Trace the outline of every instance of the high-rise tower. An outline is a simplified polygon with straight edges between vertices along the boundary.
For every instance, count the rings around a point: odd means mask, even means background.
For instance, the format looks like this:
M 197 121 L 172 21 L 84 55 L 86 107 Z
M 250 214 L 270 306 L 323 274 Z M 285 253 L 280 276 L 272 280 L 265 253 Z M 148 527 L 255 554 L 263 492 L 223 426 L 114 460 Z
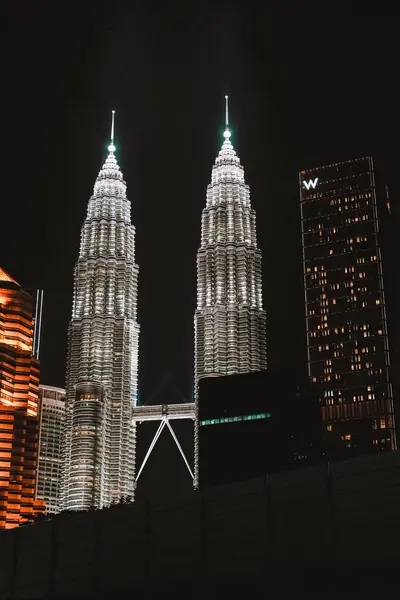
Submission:
M 33 519 L 35 515 L 44 511 L 44 502 L 35 500 L 35 492 L 37 472 L 38 437 L 38 398 L 40 369 L 38 361 L 42 297 L 39 291 L 36 296 L 36 310 L 34 310 L 34 300 L 31 294 L 24 290 L 16 281 L 0 268 L 0 529 L 12 528 Z
M 69 344 L 67 369 L 64 473 L 62 479 L 61 506 L 64 510 L 83 510 L 92 507 L 103 507 L 123 497 L 134 496 L 135 433 L 131 409 L 136 405 L 137 397 L 139 327 L 137 317 L 138 267 L 135 263 L 135 229 L 131 222 L 131 206 L 126 195 L 126 186 L 115 156 L 113 111 L 109 154 L 95 182 L 93 194 L 89 201 L 86 219 L 82 228 L 79 257 L 75 269 L 73 308 L 69 331 Z
M 244 171 L 232 145 L 228 114 L 228 99 L 226 96 L 226 119 L 223 143 L 212 170 L 211 182 L 208 187 L 206 205 L 202 214 L 201 243 L 197 256 L 197 308 L 195 314 L 195 378 L 196 396 L 198 382 L 201 377 L 236 374 L 265 369 L 267 364 L 266 349 L 266 314 L 262 307 L 262 280 L 261 251 L 257 248 L 255 211 L 251 208 L 249 187 L 244 181 Z
M 52 386 L 39 385 L 40 412 L 39 443 L 38 465 L 36 497 L 42 499 L 45 503 L 45 509 L 47 514 L 55 514 L 59 512 L 60 490 L 63 454 L 62 452 L 63 442 L 63 432 L 65 412 L 65 389 Z
M 393 393 L 390 374 L 390 361 L 383 273 L 382 240 L 381 230 L 390 212 L 390 205 L 386 188 L 372 157 L 366 157 L 301 171 L 299 179 L 300 187 L 308 358 L 308 371 L 311 382 L 318 391 L 325 438 L 330 441 L 333 452 L 348 454 L 393 450 L 397 448 L 395 426 Z

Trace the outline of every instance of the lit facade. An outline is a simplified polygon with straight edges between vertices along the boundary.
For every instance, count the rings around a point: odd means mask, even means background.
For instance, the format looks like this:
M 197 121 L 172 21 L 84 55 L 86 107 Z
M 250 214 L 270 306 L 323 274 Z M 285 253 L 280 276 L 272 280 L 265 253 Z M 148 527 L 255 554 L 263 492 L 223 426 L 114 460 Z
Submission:
M 132 497 L 134 492 L 135 440 L 135 425 L 132 419 L 132 409 L 137 403 L 139 326 L 137 320 L 138 269 L 135 261 L 135 229 L 131 222 L 131 206 L 126 194 L 126 185 L 116 159 L 112 128 L 112 137 L 108 156 L 96 180 L 82 229 L 79 256 L 75 270 L 73 308 L 69 331 L 66 397 L 65 455 L 62 482 L 61 505 L 63 510 L 83 510 L 93 507 L 103 507 L 124 497 Z
M 57 387 L 40 385 L 39 390 L 39 448 L 37 482 L 36 497 L 43 500 L 45 504 L 45 510 L 47 514 L 56 514 L 60 509 L 60 494 L 62 467 L 62 454 L 63 428 L 65 417 L 65 390 Z
M 300 190 L 309 377 L 319 391 L 321 411 L 326 439 L 332 440 L 332 446 L 343 452 L 389 451 L 396 449 L 393 393 L 390 378 L 390 365 L 381 245 L 381 220 L 390 212 L 390 205 L 372 158 L 367 157 L 300 172 Z
M 39 313 L 35 310 L 33 297 L 21 288 L 19 284 L 0 268 L 0 529 L 9 529 L 31 520 L 44 510 L 43 502 L 35 500 L 38 440 L 38 410 L 39 370 L 38 350 L 35 346 L 35 341 L 39 336 L 40 324 Z
M 195 372 L 196 394 L 198 381 L 201 377 L 228 375 L 266 369 L 267 364 L 266 345 L 266 315 L 262 305 L 262 261 L 261 252 L 257 246 L 255 212 L 251 207 L 249 186 L 245 183 L 243 167 L 232 145 L 227 113 L 223 144 L 212 170 L 211 182 L 208 186 L 206 204 L 202 213 L 201 244 L 197 254 L 197 307 L 194 318 L 195 334 Z

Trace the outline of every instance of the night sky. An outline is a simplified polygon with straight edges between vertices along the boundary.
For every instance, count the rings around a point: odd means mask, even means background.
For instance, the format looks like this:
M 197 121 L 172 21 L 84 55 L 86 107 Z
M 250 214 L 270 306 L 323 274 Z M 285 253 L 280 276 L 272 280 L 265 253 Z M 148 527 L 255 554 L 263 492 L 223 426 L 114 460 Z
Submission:
M 263 290 L 268 319 L 268 362 L 305 372 L 305 333 L 302 279 L 298 170 L 369 154 L 383 157 L 397 223 L 399 115 L 397 22 L 381 2 L 368 12 L 366 3 L 329 4 L 304 2 L 289 10 L 283 2 L 151 1 L 76 2 L 23 0 L 17 3 L 3 1 L 1 8 L 1 206 L 0 265 L 26 287 L 44 288 L 44 312 L 42 346 L 42 383 L 64 386 L 67 330 L 72 304 L 73 267 L 78 255 L 80 231 L 94 182 L 106 156 L 111 110 L 115 108 L 117 156 L 128 187 L 136 233 L 137 261 L 139 265 L 140 379 L 141 402 L 154 398 L 153 391 L 165 377 L 173 381 L 186 399 L 191 397 L 193 358 L 193 318 L 196 296 L 196 253 L 200 239 L 200 218 L 214 160 L 222 142 L 225 93 L 230 96 L 233 143 L 243 164 L 257 218 L 258 240 L 263 253 Z

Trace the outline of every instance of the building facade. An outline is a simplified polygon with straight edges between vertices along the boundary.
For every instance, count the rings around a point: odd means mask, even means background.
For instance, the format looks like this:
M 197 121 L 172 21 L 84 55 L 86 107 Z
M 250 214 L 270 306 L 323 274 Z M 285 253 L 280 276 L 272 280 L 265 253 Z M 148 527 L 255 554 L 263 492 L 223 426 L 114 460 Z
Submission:
M 92 507 L 103 507 L 124 497 L 132 497 L 134 492 L 135 444 L 135 426 L 132 420 L 132 409 L 137 403 L 139 326 L 137 320 L 138 269 L 135 261 L 135 229 L 131 222 L 131 206 L 126 194 L 126 185 L 116 159 L 112 125 L 112 137 L 108 156 L 96 180 L 82 229 L 79 256 L 75 270 L 73 308 L 69 331 L 66 397 L 65 451 L 61 498 L 62 510 L 83 510 Z
M 36 342 L 39 338 L 41 309 L 35 310 L 35 303 L 31 294 L 24 290 L 16 281 L 0 268 L 0 529 L 10 529 L 33 519 L 44 510 L 43 502 L 35 500 L 38 442 L 38 398 L 40 370 Z
M 396 450 L 393 394 L 390 376 L 390 364 L 381 243 L 381 224 L 390 209 L 384 186 L 372 158 L 367 157 L 302 171 L 299 178 L 300 190 L 308 357 L 308 371 L 311 382 L 318 387 L 325 439 L 332 443 L 333 452 L 358 453 Z
M 267 367 L 266 344 L 266 315 L 262 305 L 262 256 L 257 244 L 255 211 L 251 207 L 249 186 L 245 183 L 244 170 L 232 145 L 227 108 L 226 109 L 226 125 L 223 143 L 212 170 L 211 181 L 207 189 L 206 206 L 202 212 L 201 233 L 201 244 L 197 254 L 197 306 L 194 317 L 195 337 L 195 389 L 201 377 L 227 375 L 262 370 Z
M 60 509 L 60 491 L 61 485 L 63 429 L 65 418 L 65 390 L 54 386 L 39 385 L 39 447 L 37 481 L 36 497 L 44 501 L 46 514 L 57 514 Z

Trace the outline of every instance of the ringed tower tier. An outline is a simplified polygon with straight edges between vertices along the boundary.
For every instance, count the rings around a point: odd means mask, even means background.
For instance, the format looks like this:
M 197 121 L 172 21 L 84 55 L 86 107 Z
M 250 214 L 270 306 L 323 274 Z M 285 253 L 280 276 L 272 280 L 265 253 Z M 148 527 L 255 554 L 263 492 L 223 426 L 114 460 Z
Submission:
M 75 270 L 72 318 L 70 322 L 66 390 L 66 413 L 64 471 L 62 479 L 61 505 L 63 510 L 83 510 L 94 507 L 100 508 L 125 497 L 134 497 L 135 427 L 132 418 L 132 410 L 137 402 L 139 325 L 137 319 L 138 267 L 135 261 L 135 229 L 131 222 L 131 205 L 126 195 L 126 185 L 115 156 L 113 111 L 112 119 L 111 142 L 108 148 L 108 156 L 96 180 L 82 229 L 79 255 Z
M 226 96 L 226 112 L 224 140 L 212 170 L 211 182 L 208 186 L 206 204 L 202 213 L 201 244 L 197 254 L 197 307 L 194 318 L 195 332 L 195 394 L 197 398 L 198 382 L 203 377 L 237 374 L 267 369 L 266 345 L 266 315 L 262 305 L 262 256 L 257 244 L 255 211 L 251 208 L 249 186 L 245 183 L 244 170 L 232 145 L 228 114 L 228 100 Z

